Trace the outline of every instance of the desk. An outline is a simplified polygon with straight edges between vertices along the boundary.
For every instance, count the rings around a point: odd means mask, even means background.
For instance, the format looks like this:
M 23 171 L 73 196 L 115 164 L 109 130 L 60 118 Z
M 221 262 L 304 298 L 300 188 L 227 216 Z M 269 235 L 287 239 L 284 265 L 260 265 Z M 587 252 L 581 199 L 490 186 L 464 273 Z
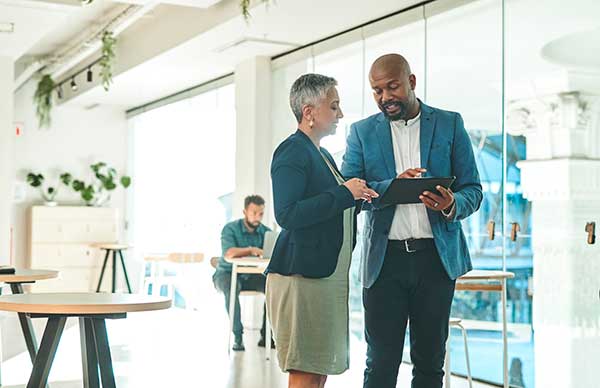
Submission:
M 514 273 L 496 270 L 472 270 L 457 279 L 456 287 L 456 291 L 476 291 L 497 292 L 501 292 L 502 308 L 502 327 L 503 349 L 503 387 L 508 388 L 508 360 L 507 337 L 506 296 L 507 288 L 506 286 L 507 280 L 514 277 Z M 445 365 L 446 379 L 444 387 L 450 387 L 450 365 Z
M 20 314 L 26 314 L 34 318 L 42 317 L 48 319 L 38 353 L 35 358 L 32 371 L 27 388 L 43 388 L 46 384 L 66 321 L 68 317 L 79 317 L 84 387 L 89 388 L 99 388 L 99 374 L 101 379 L 103 388 L 116 388 L 112 365 L 112 361 L 106 328 L 105 319 L 114 319 L 125 318 L 128 312 L 134 312 L 166 309 L 171 306 L 171 299 L 140 295 L 130 295 L 95 293 L 42 293 L 38 294 L 24 294 L 0 296 L 0 310 L 16 312 Z
M 247 257 L 227 258 L 226 256 L 225 261 L 232 264 L 232 269 L 230 293 L 229 314 L 229 322 L 230 320 L 228 339 L 228 348 L 231 349 L 231 335 L 233 328 L 233 318 L 235 302 L 235 291 L 237 287 L 237 274 L 262 274 L 268 265 L 270 260 L 257 257 Z M 266 322 L 265 333 L 266 336 L 265 341 L 266 359 L 269 360 L 271 356 L 271 329 L 268 317 L 265 317 Z
M 0 282 L 10 285 L 11 291 L 14 294 L 23 294 L 23 284 L 30 284 L 40 280 L 54 279 L 58 277 L 58 271 L 29 269 L 16 269 L 15 274 L 0 274 Z M 31 361 L 33 362 L 36 356 L 38 348 L 34 330 L 29 315 L 20 312 L 18 315 L 21 327 Z
M 103 243 L 99 243 L 95 244 L 91 244 L 90 247 L 96 248 L 107 251 L 104 259 L 102 268 L 97 287 L 96 292 L 100 292 L 102 282 L 108 259 L 112 251 L 112 283 L 111 292 L 115 294 L 116 288 L 116 265 L 116 257 L 118 253 L 122 267 L 128 291 L 131 295 L 132 292 L 123 256 L 122 251 L 130 248 L 130 246 L 121 244 Z

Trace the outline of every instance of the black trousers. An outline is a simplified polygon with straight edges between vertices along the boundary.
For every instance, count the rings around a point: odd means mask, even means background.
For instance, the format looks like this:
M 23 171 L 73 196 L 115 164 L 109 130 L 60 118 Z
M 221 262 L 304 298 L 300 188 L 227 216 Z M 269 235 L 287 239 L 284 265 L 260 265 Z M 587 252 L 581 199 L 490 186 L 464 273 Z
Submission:
M 240 274 L 238 277 L 234 304 L 233 331 L 234 335 L 239 336 L 243 335 L 243 326 L 241 320 L 241 313 L 239 299 L 240 291 L 258 291 L 264 293 L 265 291 L 266 277 L 261 274 Z M 213 282 L 216 289 L 224 294 L 225 298 L 225 307 L 228 313 L 229 313 L 231 279 L 231 272 L 224 272 L 217 271 L 213 277 Z M 263 338 L 265 336 L 266 318 L 266 312 L 264 307 L 263 310 L 263 321 L 260 333 Z
M 451 303 L 454 295 L 455 281 L 450 279 L 443 267 L 432 239 L 431 246 L 416 252 L 408 253 L 388 244 L 383 267 L 377 280 L 372 287 L 363 289 L 363 302 L 365 313 L 365 338 L 368 346 L 366 368 L 364 374 L 364 388 L 395 388 L 403 351 L 407 323 L 410 331 L 410 353 L 413 365 L 412 388 L 441 388 L 444 374 L 443 369 Z

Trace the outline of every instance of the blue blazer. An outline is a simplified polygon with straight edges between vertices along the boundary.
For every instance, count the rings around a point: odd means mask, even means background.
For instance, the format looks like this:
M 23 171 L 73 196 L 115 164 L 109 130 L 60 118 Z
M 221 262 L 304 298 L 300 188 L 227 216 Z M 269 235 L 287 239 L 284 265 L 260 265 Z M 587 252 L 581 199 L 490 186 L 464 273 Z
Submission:
M 462 231 L 460 221 L 478 210 L 482 199 L 482 189 L 471 143 L 460 114 L 430 107 L 421 102 L 420 139 L 421 166 L 413 166 L 427 169 L 426 176 L 456 176 L 456 180 L 451 187 L 455 194 L 456 213 L 454 218 L 450 223 L 438 212 L 427 209 L 436 247 L 443 265 L 452 280 L 473 269 L 465 237 Z M 342 166 L 342 172 L 346 178 L 359 177 L 366 180 L 369 186 L 382 195 L 397 175 L 393 150 L 390 123 L 382 112 L 353 124 L 347 140 L 347 147 Z M 381 206 L 376 198 L 366 213 L 366 218 L 361 258 L 361 277 L 364 287 L 369 288 L 375 283 L 382 268 L 395 206 Z
M 272 272 L 287 275 L 297 274 L 310 278 L 321 278 L 329 276 L 334 272 L 343 240 L 343 211 L 355 205 L 355 201 L 350 191 L 336 180 L 320 153 L 307 135 L 299 130 L 281 143 L 274 153 L 271 168 L 271 174 L 275 217 L 282 230 L 279 235 L 266 273 Z M 337 171 L 336 164 L 331 156 L 325 149 L 320 149 Z

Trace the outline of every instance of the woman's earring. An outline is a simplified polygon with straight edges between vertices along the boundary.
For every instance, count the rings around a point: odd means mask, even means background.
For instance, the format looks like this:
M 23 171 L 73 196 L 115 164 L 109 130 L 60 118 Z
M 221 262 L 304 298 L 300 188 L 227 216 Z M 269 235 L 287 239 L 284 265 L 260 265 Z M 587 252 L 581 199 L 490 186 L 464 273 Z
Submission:
M 313 120 L 310 120 L 309 125 L 309 126 L 312 130 L 314 123 L 314 121 Z

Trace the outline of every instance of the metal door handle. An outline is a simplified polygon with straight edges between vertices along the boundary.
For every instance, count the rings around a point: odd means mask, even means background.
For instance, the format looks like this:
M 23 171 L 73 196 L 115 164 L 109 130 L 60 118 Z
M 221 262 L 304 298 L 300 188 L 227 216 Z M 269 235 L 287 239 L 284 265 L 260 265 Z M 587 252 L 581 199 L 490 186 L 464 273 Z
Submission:
M 487 229 L 489 240 L 492 241 L 495 239 L 495 222 L 491 220 L 490 220 L 487 225 Z
M 595 244 L 595 227 L 596 223 L 594 222 L 590 222 L 586 223 L 585 231 L 587 232 L 587 243 L 590 244 Z
M 510 237 L 511 241 L 515 242 L 518 236 L 518 232 L 520 231 L 520 227 L 519 223 L 515 222 L 514 222 L 512 223 L 511 224 L 511 232 Z

